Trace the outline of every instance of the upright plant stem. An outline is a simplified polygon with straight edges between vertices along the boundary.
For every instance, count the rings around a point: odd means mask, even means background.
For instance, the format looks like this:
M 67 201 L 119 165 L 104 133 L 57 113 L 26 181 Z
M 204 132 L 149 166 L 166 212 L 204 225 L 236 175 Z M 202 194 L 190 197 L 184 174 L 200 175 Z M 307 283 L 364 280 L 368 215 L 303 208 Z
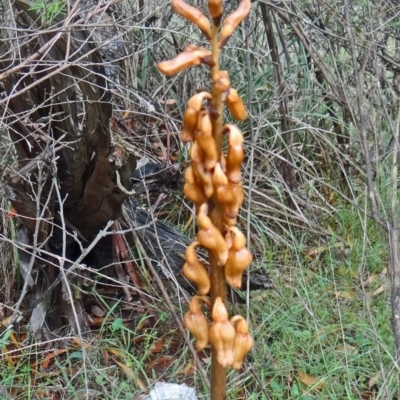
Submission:
M 211 377 L 211 400 L 224 400 L 226 397 L 226 369 L 221 366 L 217 360 L 217 351 L 213 349 L 212 354 Z M 214 304 L 216 298 L 220 296 L 225 305 L 227 300 L 226 291 L 226 282 L 224 272 L 224 268 L 218 267 L 216 258 L 210 253 L 209 259 L 210 265 L 211 296 L 212 304 Z M 217 113 L 212 119 L 212 129 L 219 157 L 221 156 L 223 139 L 222 130 L 222 120 L 223 106 L 221 94 L 213 88 L 211 106 Z M 211 48 L 215 65 L 211 71 L 212 78 L 219 71 L 220 55 L 218 36 L 219 26 L 215 24 L 212 31 Z M 210 217 L 214 225 L 222 232 L 223 230 L 221 209 L 219 204 L 214 197 L 212 203 L 213 208 Z

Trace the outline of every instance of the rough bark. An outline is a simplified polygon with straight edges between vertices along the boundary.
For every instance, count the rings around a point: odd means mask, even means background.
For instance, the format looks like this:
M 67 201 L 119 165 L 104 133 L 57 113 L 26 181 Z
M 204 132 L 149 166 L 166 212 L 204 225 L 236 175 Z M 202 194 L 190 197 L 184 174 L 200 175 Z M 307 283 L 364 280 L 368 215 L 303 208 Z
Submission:
M 3 92 L 0 101 L 3 125 L 13 143 L 14 151 L 13 163 L 5 168 L 2 174 L 1 193 L 12 205 L 28 232 L 26 245 L 39 246 L 72 260 L 76 259 L 78 246 L 77 236 L 84 248 L 106 223 L 119 217 L 122 203 L 129 196 L 117 186 L 117 172 L 121 178 L 121 183 L 128 191 L 131 186 L 129 177 L 135 168 L 136 162 L 134 155 L 125 155 L 112 147 L 109 124 L 112 113 L 111 99 L 107 87 L 100 55 L 89 30 L 64 27 L 64 32 L 55 30 L 45 30 L 36 22 L 41 20 L 26 2 L 18 0 L 14 2 L 17 28 L 22 28 L 12 40 L 4 41 L 0 49 L 1 87 Z M 69 234 L 62 232 L 65 226 Z M 48 264 L 45 268 L 55 268 Z M 38 34 L 32 35 L 34 29 Z

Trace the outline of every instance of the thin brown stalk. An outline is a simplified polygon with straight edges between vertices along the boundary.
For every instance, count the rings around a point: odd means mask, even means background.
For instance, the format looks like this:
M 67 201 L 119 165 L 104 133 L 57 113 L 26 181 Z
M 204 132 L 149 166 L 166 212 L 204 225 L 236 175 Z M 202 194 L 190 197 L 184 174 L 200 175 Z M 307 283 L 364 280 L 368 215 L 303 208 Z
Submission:
M 217 351 L 213 349 L 212 354 L 211 377 L 211 400 L 223 400 L 226 396 L 226 384 L 227 380 L 226 373 L 226 369 L 219 364 L 217 360 Z M 223 268 L 218 267 L 216 258 L 210 253 L 209 259 L 210 267 L 211 295 L 212 304 L 214 304 L 215 298 L 220 297 L 226 305 L 227 298 L 225 274 Z M 221 95 L 218 91 L 213 88 L 211 105 L 216 112 L 216 116 L 212 120 L 212 128 L 219 159 L 221 155 L 223 139 L 222 132 L 222 123 L 223 105 Z M 212 33 L 211 48 L 215 65 L 211 71 L 212 78 L 219 70 L 220 58 L 220 52 L 218 40 L 218 36 L 219 26 L 214 25 Z M 214 208 L 210 216 L 213 223 L 222 233 L 223 228 L 221 210 L 217 201 L 214 199 L 213 204 Z

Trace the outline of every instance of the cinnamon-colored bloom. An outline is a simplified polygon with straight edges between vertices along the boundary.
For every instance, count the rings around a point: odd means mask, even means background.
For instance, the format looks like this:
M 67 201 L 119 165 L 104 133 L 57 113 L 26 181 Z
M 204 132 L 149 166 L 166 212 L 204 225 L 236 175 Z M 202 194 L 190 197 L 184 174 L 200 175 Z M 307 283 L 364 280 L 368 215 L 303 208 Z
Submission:
M 215 73 L 213 77 L 213 83 L 214 87 L 218 92 L 223 93 L 228 92 L 230 89 L 230 80 L 228 71 L 220 70 Z
M 184 193 L 187 198 L 194 203 L 197 208 L 207 200 L 207 199 L 201 187 L 194 174 L 193 169 L 190 165 L 185 172 L 185 184 L 183 189 Z
M 221 30 L 219 47 L 222 48 L 226 43 L 229 38 L 242 21 L 247 17 L 250 12 L 251 8 L 251 0 L 242 0 L 239 4 L 237 9 L 226 17 L 222 30 Z
M 203 101 L 206 99 L 210 99 L 212 98 L 211 94 L 205 91 L 203 91 L 191 97 L 188 102 L 183 118 L 183 129 L 181 133 L 181 141 L 184 143 L 194 140 L 198 122 L 199 114 L 203 105 Z
M 244 104 L 242 99 L 235 88 L 231 88 L 228 95 L 226 99 L 226 104 L 233 117 L 237 120 L 243 120 L 247 118 L 247 111 Z
M 198 214 L 198 226 L 199 224 L 198 240 L 201 246 L 204 247 L 213 253 L 217 260 L 218 266 L 224 266 L 226 262 L 228 255 L 228 251 L 227 246 L 223 237 L 221 233 L 215 226 L 207 215 L 208 209 L 207 203 L 201 205 Z
M 161 62 L 158 65 L 159 70 L 166 76 L 170 76 L 178 73 L 182 71 L 187 68 L 203 63 L 211 67 L 213 67 L 215 64 L 213 60 L 211 51 L 204 48 L 198 47 L 192 45 L 185 48 L 185 51 L 179 54 L 173 59 Z
M 210 279 L 207 271 L 203 264 L 200 261 L 197 255 L 195 249 L 200 243 L 196 241 L 187 247 L 185 257 L 186 261 L 183 267 L 182 271 L 185 277 L 196 285 L 198 294 L 201 295 L 205 295 L 209 293 L 210 287 Z
M 200 148 L 203 154 L 203 165 L 206 170 L 211 170 L 216 164 L 218 159 L 218 155 L 214 138 L 212 134 L 212 126 L 209 114 L 207 110 L 200 111 L 200 114 L 198 120 L 198 125 L 197 129 L 196 142 Z
M 231 366 L 234 361 L 234 349 L 236 333 L 234 327 L 228 319 L 228 314 L 226 308 L 221 299 L 221 297 L 217 297 L 214 304 L 212 312 L 212 317 L 213 321 L 210 327 L 209 336 L 211 344 L 212 342 L 213 347 L 217 353 L 217 360 L 219 364 L 225 368 Z
M 222 212 L 226 217 L 235 221 L 242 203 L 243 199 L 238 191 L 233 189 L 236 185 L 230 183 L 226 175 L 223 171 L 220 163 L 217 164 L 214 169 L 213 179 L 214 191 L 216 197 L 222 206 Z M 231 226 L 231 223 L 227 224 Z
M 236 325 L 236 333 L 234 353 L 234 361 L 232 367 L 237 370 L 241 369 L 243 361 L 247 354 L 251 349 L 253 345 L 253 339 L 249 332 L 248 325 L 245 319 L 241 316 L 236 316 L 231 319 L 231 323 Z
M 191 333 L 195 337 L 196 341 L 196 347 L 198 351 L 202 350 L 208 345 L 209 341 L 209 326 L 206 318 L 204 314 L 201 309 L 200 302 L 201 298 L 198 296 L 194 296 L 190 303 L 189 307 L 189 311 L 185 315 L 183 321 L 184 325 Z
M 204 166 L 204 156 L 197 141 L 194 142 L 190 151 L 190 156 L 192 161 L 192 165 L 193 171 L 197 181 L 201 185 L 200 187 L 205 194 L 208 199 L 213 195 L 214 191 L 212 180 L 212 174 L 211 170 L 206 170 Z
M 240 288 L 242 283 L 242 277 L 243 273 L 247 267 L 251 264 L 253 258 L 250 252 L 246 247 L 246 240 L 242 232 L 238 228 L 234 227 L 230 227 L 229 230 L 234 235 L 232 241 L 232 245 L 229 251 L 229 255 L 227 261 L 225 265 L 225 275 L 226 279 L 230 286 L 236 288 Z
M 219 22 L 222 16 L 223 10 L 223 1 L 221 0 L 208 0 L 208 6 L 210 14 L 216 24 L 219 24 Z
M 200 10 L 188 4 L 182 0 L 172 0 L 172 6 L 176 13 L 177 13 L 199 27 L 199 28 L 206 37 L 207 39 L 211 40 L 211 29 L 209 20 L 206 17 Z
M 228 151 L 226 159 L 226 167 L 228 179 L 233 183 L 241 183 L 242 179 L 241 170 L 241 165 L 243 161 L 244 157 L 244 152 L 243 147 L 244 139 L 242 134 L 240 130 L 237 126 L 228 124 L 223 129 L 224 133 L 228 134 Z

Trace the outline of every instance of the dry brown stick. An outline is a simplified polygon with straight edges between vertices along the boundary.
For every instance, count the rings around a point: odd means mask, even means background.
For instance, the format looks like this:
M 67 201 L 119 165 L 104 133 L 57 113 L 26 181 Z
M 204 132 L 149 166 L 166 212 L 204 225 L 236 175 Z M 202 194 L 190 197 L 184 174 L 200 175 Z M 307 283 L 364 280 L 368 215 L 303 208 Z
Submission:
M 366 176 L 372 216 L 375 221 L 381 225 L 386 225 L 386 221 L 381 216 L 378 210 L 378 206 L 377 202 L 376 193 L 373 182 L 373 174 L 370 153 L 369 155 L 368 141 L 366 129 L 366 116 L 364 111 L 363 102 L 364 97 L 362 91 L 357 56 L 354 38 L 350 23 L 349 14 L 348 0 L 345 0 L 344 7 L 344 12 L 346 21 L 348 38 L 349 38 L 353 68 L 353 73 L 356 91 L 356 98 L 359 116 L 359 120 L 356 124 L 360 137 L 363 150 L 366 169 Z
M 58 40 L 62 35 L 68 31 L 67 28 L 69 24 L 73 19 L 75 15 L 75 12 L 79 5 L 80 1 L 78 0 L 73 7 L 67 16 L 59 32 L 48 42 L 44 45 L 32 55 L 16 66 L 5 71 L 4 73 L 0 74 L 0 81 L 4 79 L 8 76 L 17 72 L 27 66 L 30 62 L 34 61 L 45 54 Z
M 389 229 L 390 251 L 390 265 L 391 287 L 392 323 L 396 346 L 396 353 L 394 359 L 398 369 L 399 368 L 400 362 L 400 269 L 398 227 L 398 163 L 400 148 L 399 149 L 400 131 L 400 106 L 399 108 L 396 129 L 394 137 L 393 165 L 392 168 L 392 184 L 391 219 Z
M 113 251 L 115 251 L 115 255 L 119 262 L 124 264 L 126 271 L 131 279 L 133 285 L 137 288 L 143 288 L 143 285 L 140 279 L 135 270 L 135 268 L 131 260 L 129 259 L 127 247 L 125 243 L 124 239 L 121 233 L 120 234 L 121 228 L 119 222 L 115 221 L 112 227 L 116 233 L 112 236 L 113 246 Z M 140 298 L 144 305 L 149 304 L 146 295 L 141 290 L 137 290 Z M 156 323 L 156 316 L 154 311 L 149 308 L 148 310 L 150 317 L 152 326 Z
M 268 44 L 270 49 L 271 58 L 272 62 L 276 81 L 278 85 L 279 97 L 279 108 L 281 120 L 281 133 L 285 145 L 285 149 L 283 155 L 286 161 L 283 163 L 282 174 L 283 181 L 287 187 L 285 198 L 288 206 L 292 209 L 297 209 L 291 193 L 294 189 L 296 185 L 296 181 L 294 169 L 292 166 L 293 162 L 293 158 L 291 153 L 291 149 L 293 142 L 293 132 L 290 131 L 289 127 L 288 108 L 286 94 L 287 85 L 283 75 L 282 68 L 279 58 L 278 49 L 274 35 L 272 22 L 270 12 L 265 4 L 260 3 L 261 10 Z
M 142 244 L 140 239 L 134 229 L 132 232 L 133 238 L 141 253 L 148 269 L 157 283 L 158 286 L 166 302 L 168 307 L 174 318 L 188 346 L 190 351 L 204 381 L 210 390 L 210 382 L 203 368 L 202 363 L 196 352 L 184 327 L 181 321 L 181 319 L 177 314 L 174 306 L 166 290 L 162 281 L 159 276 L 155 270 L 147 253 Z M 123 211 L 126 220 L 129 225 L 134 228 L 130 220 L 125 211 Z
M 345 108 L 349 109 L 349 105 L 341 88 L 335 83 L 323 61 L 313 45 L 299 26 L 297 26 L 287 13 L 270 1 L 263 0 L 262 3 L 267 4 L 275 9 L 277 13 L 284 22 L 292 28 L 294 33 L 303 45 L 306 51 L 310 56 L 329 85 L 332 92 L 336 98 L 336 101 Z M 365 160 L 367 168 L 367 174 L 366 172 L 371 208 L 371 218 L 380 226 L 387 231 L 388 227 L 386 222 L 380 215 L 378 211 L 376 196 L 372 181 L 372 172 L 371 161 L 368 152 L 368 148 L 366 140 L 365 118 L 363 121 L 354 121 L 358 128 L 363 146 L 363 151 L 367 158 Z M 361 87 L 359 83 L 359 75 L 357 65 L 353 65 L 354 74 L 353 73 L 356 84 L 357 98 L 359 101 L 359 90 L 357 90 L 357 86 L 361 91 Z M 351 30 L 348 30 L 350 48 L 355 50 L 354 38 Z M 354 62 L 357 62 L 356 57 Z

